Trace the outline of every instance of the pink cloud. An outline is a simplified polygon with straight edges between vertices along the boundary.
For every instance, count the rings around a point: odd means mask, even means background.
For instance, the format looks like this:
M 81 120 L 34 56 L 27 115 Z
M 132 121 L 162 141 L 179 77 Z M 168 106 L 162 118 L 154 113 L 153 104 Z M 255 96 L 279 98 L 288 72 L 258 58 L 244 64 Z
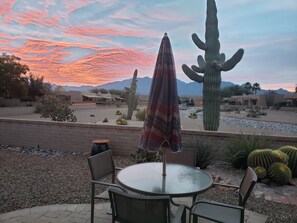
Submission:
M 15 1 L 16 0 L 1 0 L 0 15 L 5 15 L 9 13 L 10 13 L 11 10 L 13 5 L 14 5 Z
M 131 77 L 133 73 L 134 69 L 138 69 L 142 72 L 147 69 L 151 68 L 155 62 L 155 55 L 151 54 L 147 54 L 141 51 L 124 48 L 102 48 L 83 45 L 79 46 L 82 48 L 90 48 L 96 52 L 93 54 L 72 62 L 63 62 L 63 59 L 71 54 L 70 52 L 66 52 L 65 49 L 71 49 L 73 44 L 58 42 L 34 41 L 27 41 L 24 46 L 15 51 L 14 55 L 22 58 L 22 62 L 28 65 L 32 73 L 36 75 L 40 75 L 44 76 L 45 80 L 54 83 L 62 85 L 66 82 L 80 83 L 81 85 L 88 84 L 97 85 L 112 81 Z
M 82 27 L 72 27 L 65 30 L 65 33 L 72 34 L 72 35 L 91 36 L 101 35 L 116 36 L 123 36 L 136 37 L 140 37 L 147 36 L 152 34 L 152 32 L 144 30 L 133 30 L 129 29 L 126 27 L 122 30 L 110 28 L 98 28 L 88 27 L 84 27 L 80 26 Z
M 146 54 L 140 51 L 133 50 L 129 49 L 116 49 L 106 49 L 102 51 L 90 56 L 72 63 L 68 63 L 64 64 L 60 67 L 60 71 L 65 79 L 70 82 L 78 82 L 96 85 L 112 81 L 131 77 L 133 73 L 134 69 L 139 68 L 138 69 L 150 67 L 154 64 L 154 56 L 150 54 Z
M 49 18 L 47 13 L 43 11 L 39 10 L 32 10 L 22 13 L 14 13 L 6 17 L 4 23 L 8 23 L 12 21 L 16 22 L 22 25 L 33 24 L 39 26 L 51 27 L 57 25 L 59 21 L 58 18 Z
M 93 1 L 89 0 L 73 0 L 71 1 L 67 0 L 63 0 L 62 3 L 67 10 L 67 11 L 71 13 L 72 12 L 82 7 L 87 5 L 91 2 Z

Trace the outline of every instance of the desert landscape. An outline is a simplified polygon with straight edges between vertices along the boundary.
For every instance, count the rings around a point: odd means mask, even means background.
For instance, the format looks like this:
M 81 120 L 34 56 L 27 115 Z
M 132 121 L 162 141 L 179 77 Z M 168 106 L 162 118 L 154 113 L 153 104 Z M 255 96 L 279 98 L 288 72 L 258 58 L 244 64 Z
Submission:
M 297 112 L 291 111 L 283 111 L 267 109 L 263 111 L 268 115 L 255 118 L 247 117 L 247 111 L 241 111 L 239 114 L 235 112 L 221 112 L 220 122 L 220 126 L 218 131 L 236 133 L 240 132 L 249 133 L 274 135 L 297 136 Z M 120 116 L 116 114 L 117 110 L 126 115 L 128 109 L 127 106 L 123 105 L 121 107 L 90 104 L 86 105 L 75 105 L 71 106 L 77 118 L 77 123 L 86 123 L 110 125 L 116 125 L 116 121 Z M 203 112 L 197 112 L 197 119 L 188 118 L 190 114 L 197 111 L 202 110 L 202 108 L 194 107 L 189 107 L 185 110 L 180 110 L 181 128 L 189 130 L 203 130 Z M 6 115 L 2 116 L 3 117 L 8 118 L 42 120 L 50 120 L 48 119 L 40 118 L 40 114 L 32 113 L 30 114 Z M 137 121 L 136 116 L 135 118 L 136 111 L 134 111 L 132 118 L 133 119 L 128 121 L 128 126 L 143 126 L 143 121 Z M 109 119 L 107 123 L 102 122 L 105 118 Z M 142 110 L 146 106 L 142 106 L 137 108 Z

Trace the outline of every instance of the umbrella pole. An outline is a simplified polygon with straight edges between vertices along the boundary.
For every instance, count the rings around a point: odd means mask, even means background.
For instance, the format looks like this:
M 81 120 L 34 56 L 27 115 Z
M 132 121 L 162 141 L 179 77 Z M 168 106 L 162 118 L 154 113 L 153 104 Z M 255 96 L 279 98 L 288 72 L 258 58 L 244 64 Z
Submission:
M 163 171 L 162 175 L 165 176 L 166 176 L 166 150 L 163 146 L 162 149 L 162 153 L 163 167 Z

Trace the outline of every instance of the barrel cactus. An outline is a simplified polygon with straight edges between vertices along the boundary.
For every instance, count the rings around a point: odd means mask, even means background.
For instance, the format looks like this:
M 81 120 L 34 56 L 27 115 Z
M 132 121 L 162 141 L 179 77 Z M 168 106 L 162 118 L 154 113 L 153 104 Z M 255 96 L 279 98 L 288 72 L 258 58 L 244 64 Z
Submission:
M 276 161 L 272 153 L 272 150 L 270 149 L 256 149 L 249 154 L 247 163 L 249 164 L 247 165 L 253 168 L 260 166 L 268 170 L 269 166 Z
M 288 161 L 289 159 L 288 155 L 280 150 L 274 150 L 273 149 L 272 154 L 275 160 L 275 162 L 280 162 L 285 164 L 288 165 Z
M 133 75 L 133 78 L 131 82 L 130 90 L 129 91 L 128 102 L 128 106 L 127 119 L 130 120 L 131 120 L 133 113 L 134 107 L 135 109 L 135 98 L 137 85 L 136 81 L 137 83 L 137 74 L 138 72 L 136 68 Z
M 292 172 L 292 177 L 297 177 L 297 148 L 292 146 L 285 146 L 280 148 L 279 149 L 279 150 L 285 153 L 289 156 L 288 165 Z
M 267 176 L 267 172 L 265 168 L 260 166 L 259 166 L 255 168 L 254 169 L 254 170 L 257 175 L 258 179 L 260 179 L 260 180 L 265 178 Z
M 228 71 L 234 68 L 238 62 L 242 59 L 244 53 L 244 49 L 239 49 L 229 60 L 225 61 L 225 54 L 220 52 L 219 32 L 218 27 L 217 10 L 215 0 L 207 0 L 206 22 L 205 43 L 195 34 L 192 34 L 192 40 L 197 47 L 205 52 L 205 60 L 200 54 L 197 59 L 199 67 L 194 65 L 190 68 L 184 64 L 182 66 L 183 71 L 190 79 L 199 83 L 203 83 L 203 124 L 205 130 L 217 131 L 219 127 L 220 111 L 220 95 L 221 75 L 221 71 Z M 198 73 L 204 73 L 204 76 L 199 75 Z
M 268 171 L 268 175 L 271 180 L 276 183 L 280 185 L 285 185 L 291 180 L 292 176 L 292 174 L 290 168 L 286 165 L 282 163 L 278 162 L 274 162 L 269 168 Z

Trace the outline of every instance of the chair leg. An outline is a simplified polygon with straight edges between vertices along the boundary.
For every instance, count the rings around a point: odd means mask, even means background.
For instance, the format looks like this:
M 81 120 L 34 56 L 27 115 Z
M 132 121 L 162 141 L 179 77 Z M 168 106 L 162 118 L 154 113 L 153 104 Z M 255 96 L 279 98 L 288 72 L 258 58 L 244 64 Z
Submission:
M 94 207 L 95 203 L 94 202 L 95 190 L 95 186 L 92 182 L 91 197 L 91 223 L 94 223 Z
M 186 223 L 186 210 L 185 210 L 182 216 L 182 223 Z
M 192 215 L 191 216 L 191 212 L 189 215 L 189 223 L 191 223 L 191 217 L 193 219 L 192 222 L 193 223 L 197 223 L 198 221 L 198 216 Z

